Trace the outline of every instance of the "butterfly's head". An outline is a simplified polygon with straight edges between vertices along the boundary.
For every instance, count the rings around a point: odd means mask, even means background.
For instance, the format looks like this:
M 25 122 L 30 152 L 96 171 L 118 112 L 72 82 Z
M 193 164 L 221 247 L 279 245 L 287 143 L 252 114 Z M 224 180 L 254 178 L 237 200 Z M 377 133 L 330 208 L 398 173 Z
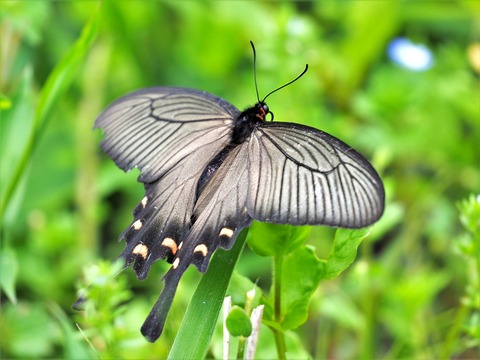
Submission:
M 255 106 L 256 111 L 255 115 L 258 119 L 262 121 L 266 121 L 266 117 L 269 113 L 271 116 L 271 121 L 273 121 L 273 117 L 274 117 L 273 113 L 270 111 L 268 105 L 263 101 L 259 101 Z

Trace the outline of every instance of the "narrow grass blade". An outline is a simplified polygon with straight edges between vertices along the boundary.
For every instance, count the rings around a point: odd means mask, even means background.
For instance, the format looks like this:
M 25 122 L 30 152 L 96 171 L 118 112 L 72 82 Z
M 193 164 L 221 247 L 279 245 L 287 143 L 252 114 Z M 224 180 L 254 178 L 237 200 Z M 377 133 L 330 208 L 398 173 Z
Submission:
M 201 359 L 205 357 L 227 289 L 233 270 L 243 248 L 248 230 L 243 230 L 238 236 L 232 249 L 227 252 L 220 248 L 213 256 L 208 270 L 202 278 L 187 310 L 170 352 L 168 359 Z
M 17 164 L 11 173 L 11 177 L 7 181 L 5 194 L 0 201 L 0 220 L 3 216 L 26 168 L 31 158 L 40 135 L 41 131 L 45 126 L 50 112 L 53 106 L 69 87 L 75 75 L 80 67 L 84 62 L 86 56 L 93 43 L 99 28 L 100 18 L 100 11 L 96 11 L 84 27 L 80 37 L 56 66 L 50 74 L 46 82 L 41 91 L 39 101 L 37 106 L 31 131 L 29 137 Z

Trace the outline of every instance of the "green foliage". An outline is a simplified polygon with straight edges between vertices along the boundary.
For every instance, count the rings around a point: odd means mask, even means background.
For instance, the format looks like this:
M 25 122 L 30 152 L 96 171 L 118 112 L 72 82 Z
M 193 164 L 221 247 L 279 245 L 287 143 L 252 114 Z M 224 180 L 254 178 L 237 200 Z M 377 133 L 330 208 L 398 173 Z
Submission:
M 247 241 L 249 246 L 253 251 L 262 256 L 283 256 L 291 252 L 303 244 L 311 229 L 306 226 L 288 226 L 290 225 L 275 226 L 265 223 L 255 222 L 251 227 L 250 235 Z
M 2 218 L 22 175 L 26 168 L 31 157 L 43 127 L 45 126 L 52 107 L 64 93 L 77 73 L 79 67 L 84 60 L 95 38 L 98 27 L 98 23 L 100 18 L 97 13 L 93 13 L 90 22 L 85 25 L 81 36 L 64 57 L 55 67 L 49 76 L 45 84 L 42 88 L 31 127 L 30 135 L 27 139 L 23 152 L 20 156 L 18 161 L 12 171 L 5 172 L 11 174 L 11 178 L 6 180 L 6 184 L 2 184 L 2 191 L 5 186 L 5 190 L 2 194 L 0 205 L 0 217 Z
M 368 233 L 370 229 L 352 230 L 337 229 L 332 249 L 327 260 L 320 259 L 316 256 L 314 247 L 304 244 L 310 233 L 311 227 L 296 227 L 287 225 L 275 226 L 263 223 L 255 223 L 251 227 L 248 243 L 251 249 L 263 256 L 273 256 L 274 280 L 269 298 L 264 300 L 265 307 L 265 324 L 269 325 L 275 334 L 278 348 L 278 357 L 283 358 L 287 350 L 285 346 L 284 332 L 299 327 L 308 319 L 308 306 L 314 292 L 321 281 L 336 277 L 352 263 L 357 253 L 357 248 Z
M 252 331 L 252 326 L 249 315 L 247 314 L 245 310 L 237 306 L 233 306 L 226 319 L 226 325 L 229 332 L 232 336 L 240 337 L 247 337 L 251 335 Z
M 477 1 L 440 2 L 279 2 L 138 2 L 109 0 L 96 2 L 7 1 L 0 4 L 0 334 L 0 358 L 166 358 L 198 350 L 195 355 L 221 357 L 222 331 L 213 330 L 224 293 L 231 294 L 234 304 L 245 308 L 245 292 L 256 288 L 253 305 L 266 304 L 256 358 L 480 358 L 480 261 L 478 192 L 480 188 L 480 111 L 479 66 L 473 55 L 480 39 L 474 16 L 480 9 Z M 260 96 L 295 77 L 307 62 L 310 70 L 301 80 L 268 98 L 275 119 L 305 123 L 337 136 L 370 158 L 386 183 L 387 211 L 365 239 L 367 229 L 356 231 L 254 224 L 247 238 L 248 245 L 232 271 L 240 252 L 218 252 L 193 297 L 199 274 L 194 268 L 187 271 L 180 284 L 163 336 L 154 344 L 147 343 L 138 331 L 160 290 L 167 263 L 157 262 L 145 282 L 138 282 L 129 270 L 115 277 L 118 269 L 102 261 L 115 258 L 125 245 L 114 242 L 131 220 L 131 210 L 143 196 L 143 187 L 135 182 L 138 171 L 125 174 L 98 151 L 101 134 L 91 131 L 95 117 L 114 98 L 141 87 L 164 85 L 192 87 L 215 93 L 241 108 L 255 102 L 250 39 L 257 46 L 257 74 Z M 427 71 L 412 71 L 394 64 L 385 53 L 390 40 L 401 35 L 429 47 L 435 64 Z M 83 313 L 70 310 L 79 285 L 89 295 Z M 205 327 L 188 333 L 186 323 Z M 202 340 L 201 349 L 191 345 Z
M 458 205 L 460 212 L 460 219 L 466 231 L 458 238 L 457 249 L 465 261 L 466 265 L 465 269 L 467 277 L 467 283 L 464 296 L 462 300 L 463 308 L 459 312 L 464 322 L 461 328 L 456 328 L 452 335 L 462 336 L 462 339 L 466 347 L 476 348 L 480 347 L 480 197 L 471 195 L 468 199 L 461 201 Z M 451 336 L 449 345 L 453 346 L 453 337 Z
M 17 301 L 15 286 L 18 270 L 18 262 L 16 258 L 15 252 L 10 249 L 3 249 L 0 254 L 0 287 L 7 296 L 10 301 L 15 304 Z
M 229 252 L 222 250 L 218 250 L 214 255 L 210 263 L 208 270 L 202 279 L 195 293 L 184 317 L 182 323 L 169 354 L 169 359 L 186 358 L 204 358 L 208 350 L 211 337 L 213 333 L 218 315 L 220 311 L 227 289 L 229 281 L 237 260 L 244 246 L 247 229 L 239 234 L 233 247 Z

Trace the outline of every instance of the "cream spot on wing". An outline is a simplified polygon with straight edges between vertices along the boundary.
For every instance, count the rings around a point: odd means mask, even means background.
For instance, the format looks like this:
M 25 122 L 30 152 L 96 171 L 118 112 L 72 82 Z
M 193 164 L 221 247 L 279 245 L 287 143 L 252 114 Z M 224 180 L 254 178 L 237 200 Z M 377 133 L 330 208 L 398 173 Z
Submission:
M 182 247 L 183 243 L 183 241 L 179 244 L 178 249 L 179 251 Z
M 199 252 L 201 252 L 204 257 L 208 254 L 208 249 L 206 245 L 202 244 L 198 245 L 194 248 L 194 253 Z
M 141 220 L 139 220 L 135 221 L 132 225 L 132 227 L 136 230 L 137 230 L 141 229 L 142 225 L 143 225 Z
M 141 203 L 144 209 L 146 206 L 148 201 L 148 197 L 146 195 L 141 201 Z
M 179 248 L 179 247 L 177 248 L 176 242 L 171 238 L 170 237 L 166 237 L 162 242 L 162 244 L 161 245 L 166 247 L 170 249 L 174 256 Z
M 176 269 L 178 267 L 180 260 L 180 258 L 176 258 L 172 265 L 173 269 Z
M 142 256 L 143 259 L 147 259 L 146 258 L 148 254 L 148 248 L 146 245 L 142 244 L 137 244 L 134 249 L 133 248 L 132 254 L 134 254 Z
M 231 238 L 233 236 L 234 232 L 232 229 L 224 227 L 225 228 L 222 228 L 219 234 L 219 236 L 228 236 L 226 237 Z

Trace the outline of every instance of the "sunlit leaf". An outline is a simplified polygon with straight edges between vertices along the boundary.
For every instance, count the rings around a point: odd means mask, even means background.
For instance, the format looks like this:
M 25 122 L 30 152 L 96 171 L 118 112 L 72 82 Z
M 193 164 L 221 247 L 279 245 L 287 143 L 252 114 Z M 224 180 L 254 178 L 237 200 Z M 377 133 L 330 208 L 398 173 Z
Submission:
M 0 110 L 5 110 L 9 109 L 12 105 L 12 102 L 10 98 L 5 95 L 0 93 Z
M 302 244 L 308 236 L 312 227 L 306 226 L 276 225 L 258 222 L 254 222 L 250 229 L 249 235 L 246 242 L 253 251 L 262 256 L 274 256 L 289 253 Z
M 317 287 L 323 275 L 321 263 L 311 247 L 301 247 L 292 253 L 286 256 L 283 264 L 282 281 L 282 313 L 284 318 L 282 325 L 284 330 L 295 328 L 306 321 L 308 314 L 308 306 L 311 296 Z
M 358 247 L 371 230 L 371 227 L 356 230 L 342 229 L 337 229 L 332 249 L 326 262 L 322 262 L 323 279 L 331 279 L 337 276 L 349 266 L 354 260 L 356 256 Z
M 308 246 L 302 246 L 286 256 L 283 262 L 282 281 L 282 312 L 283 318 L 282 327 L 285 329 L 292 329 L 297 327 L 305 322 L 308 316 L 308 306 L 312 295 L 319 284 L 321 280 L 331 279 L 335 277 L 344 270 L 354 261 L 358 246 L 370 230 L 368 229 L 353 230 L 337 229 L 333 247 L 327 260 L 321 260 L 316 256 L 313 248 Z

